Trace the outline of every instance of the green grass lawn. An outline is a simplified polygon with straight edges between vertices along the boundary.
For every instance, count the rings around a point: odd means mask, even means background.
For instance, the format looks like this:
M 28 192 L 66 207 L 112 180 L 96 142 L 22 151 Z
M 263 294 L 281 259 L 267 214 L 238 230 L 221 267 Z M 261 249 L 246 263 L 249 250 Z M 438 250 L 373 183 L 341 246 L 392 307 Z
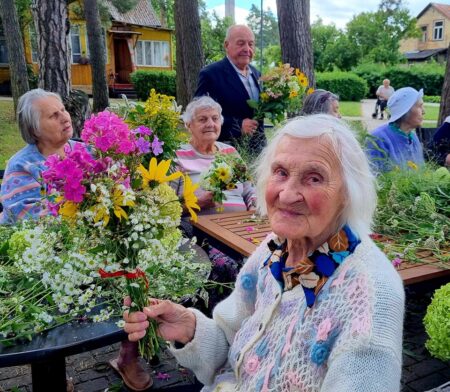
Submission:
M 0 100 L 0 122 L 2 125 L 0 129 L 0 169 L 4 169 L 6 165 L 6 161 L 16 152 L 23 147 L 25 143 L 20 136 L 14 115 L 13 104 L 13 100 Z
M 344 101 L 340 101 L 339 104 L 339 110 L 342 116 L 347 117 L 360 117 L 362 114 L 361 107 L 361 103 L 359 102 Z
M 424 103 L 425 114 L 424 119 L 425 120 L 424 127 L 436 127 L 439 114 L 439 106 L 426 103 Z

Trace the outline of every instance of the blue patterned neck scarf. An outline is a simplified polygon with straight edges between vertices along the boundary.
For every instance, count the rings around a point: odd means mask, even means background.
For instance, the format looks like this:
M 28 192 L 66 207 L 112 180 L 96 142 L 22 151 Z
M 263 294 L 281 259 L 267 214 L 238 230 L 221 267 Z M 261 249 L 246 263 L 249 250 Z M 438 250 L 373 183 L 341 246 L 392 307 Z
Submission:
M 286 267 L 286 261 L 288 257 L 287 245 L 287 241 L 281 242 L 277 239 L 272 240 L 267 244 L 272 254 L 264 264 L 270 268 L 272 274 L 280 285 L 283 291 L 289 290 L 299 284 L 303 287 L 308 308 L 313 306 L 318 294 L 328 279 L 345 259 L 348 256 L 353 253 L 360 241 L 347 225 L 346 225 L 310 255 L 297 263 L 295 267 Z

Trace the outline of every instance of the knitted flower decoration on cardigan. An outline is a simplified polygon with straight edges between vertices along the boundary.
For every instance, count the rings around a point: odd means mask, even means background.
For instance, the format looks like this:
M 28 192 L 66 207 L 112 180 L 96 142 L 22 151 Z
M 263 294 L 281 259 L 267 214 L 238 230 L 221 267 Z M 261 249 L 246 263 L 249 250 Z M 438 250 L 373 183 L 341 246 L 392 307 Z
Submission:
M 353 253 L 360 241 L 347 225 L 341 229 L 326 242 L 306 258 L 296 263 L 296 267 L 286 267 L 286 261 L 289 254 L 287 250 L 287 240 L 274 239 L 269 242 L 268 246 L 272 254 L 264 264 L 270 268 L 272 274 L 284 291 L 289 290 L 299 284 L 301 284 L 305 294 L 307 305 L 310 309 L 313 306 L 318 294 L 328 279 L 345 259 L 349 255 Z

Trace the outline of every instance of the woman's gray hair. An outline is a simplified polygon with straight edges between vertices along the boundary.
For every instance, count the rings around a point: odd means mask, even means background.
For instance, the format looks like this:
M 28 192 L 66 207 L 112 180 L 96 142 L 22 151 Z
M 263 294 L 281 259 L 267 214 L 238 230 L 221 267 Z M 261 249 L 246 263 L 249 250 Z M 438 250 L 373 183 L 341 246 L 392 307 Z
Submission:
M 43 98 L 54 97 L 62 102 L 61 98 L 58 94 L 38 88 L 27 92 L 20 97 L 17 108 L 17 119 L 22 138 L 27 144 L 37 144 L 39 133 L 41 112 L 34 107 L 35 100 L 36 101 Z
M 328 114 L 330 113 L 331 105 L 333 101 L 339 101 L 339 97 L 337 95 L 325 90 L 318 89 L 306 96 L 306 97 L 303 103 L 303 106 L 301 110 L 301 115 L 306 115 L 323 113 Z
M 259 157 L 255 165 L 255 177 L 257 181 L 257 208 L 260 214 L 267 215 L 265 196 L 266 187 L 271 175 L 271 166 L 275 158 L 276 150 L 282 139 L 289 136 L 293 138 L 304 139 L 319 137 L 329 141 L 340 162 L 347 195 L 347 204 L 341 215 L 342 222 L 337 222 L 341 225 L 347 224 L 355 234 L 362 238 L 370 233 L 373 216 L 376 206 L 377 199 L 375 178 L 371 172 L 367 158 L 352 131 L 344 121 L 330 115 L 318 114 L 309 116 L 295 118 L 287 122 L 280 128 Z
M 221 125 L 224 121 L 222 114 L 222 109 L 219 103 L 210 97 L 205 95 L 206 96 L 202 96 L 194 98 L 187 106 L 184 113 L 180 116 L 185 124 L 191 123 L 195 115 L 198 110 L 211 109 L 217 110 L 217 111 L 221 118 Z

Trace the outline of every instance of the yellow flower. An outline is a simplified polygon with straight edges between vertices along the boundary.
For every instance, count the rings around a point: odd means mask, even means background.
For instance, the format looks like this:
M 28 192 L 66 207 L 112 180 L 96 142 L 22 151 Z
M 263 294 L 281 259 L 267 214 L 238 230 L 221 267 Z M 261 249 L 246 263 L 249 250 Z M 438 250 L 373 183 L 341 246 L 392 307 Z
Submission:
M 128 215 L 122 207 L 125 206 L 133 207 L 135 204 L 133 200 L 126 200 L 125 202 L 125 198 L 123 193 L 121 189 L 116 188 L 113 193 L 113 197 L 112 198 L 114 214 L 121 220 L 122 218 L 127 219 L 128 219 Z
M 191 216 L 191 220 L 195 222 L 197 221 L 197 215 L 194 209 L 200 210 L 200 206 L 197 203 L 197 198 L 194 192 L 198 188 L 199 184 L 193 184 L 189 176 L 185 174 L 184 179 L 184 184 L 183 195 L 184 203 L 189 212 Z
M 297 91 L 293 90 L 291 92 L 290 90 L 289 99 L 295 98 L 294 97 L 298 96 L 298 95 Z
M 314 88 L 310 87 L 306 92 L 307 95 L 309 95 L 313 93 L 315 91 Z
M 260 96 L 262 102 L 267 102 L 269 100 L 269 96 L 266 92 L 262 92 Z
M 221 166 L 222 167 L 218 167 L 216 171 L 217 176 L 222 182 L 227 183 L 229 182 L 231 178 L 231 174 L 229 169 L 230 168 Z
M 308 79 L 305 74 L 301 73 L 298 75 L 297 76 L 299 83 L 302 87 L 306 87 L 308 84 Z
M 69 220 L 73 220 L 74 219 L 79 207 L 78 203 L 77 203 L 70 201 L 65 201 L 59 209 L 59 213 L 63 218 L 64 219 Z
M 139 171 L 143 179 L 143 188 L 147 188 L 151 182 L 156 182 L 160 184 L 174 180 L 182 176 L 182 173 L 178 171 L 167 176 L 167 172 L 171 164 L 171 160 L 162 160 L 158 165 L 157 159 L 153 157 L 149 164 L 149 170 L 146 170 L 142 164 L 138 167 L 138 171 Z
M 96 223 L 100 221 L 103 221 L 103 226 L 106 227 L 109 222 L 110 218 L 109 211 L 103 204 L 99 203 L 88 209 L 94 213 L 94 222 Z
M 413 162 L 411 161 L 407 161 L 407 166 L 412 169 L 414 170 L 418 170 L 418 166 Z

